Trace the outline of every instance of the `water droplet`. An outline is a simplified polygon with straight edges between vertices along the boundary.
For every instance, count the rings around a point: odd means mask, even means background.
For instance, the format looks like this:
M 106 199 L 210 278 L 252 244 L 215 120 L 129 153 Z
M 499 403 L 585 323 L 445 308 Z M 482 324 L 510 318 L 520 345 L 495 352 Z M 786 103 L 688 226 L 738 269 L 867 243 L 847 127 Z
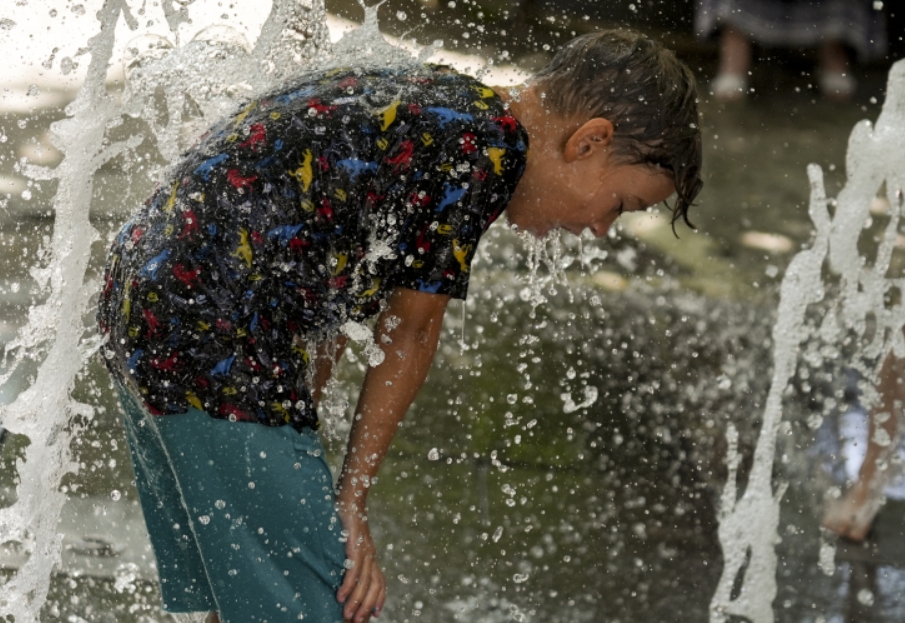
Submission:
M 206 515 L 203 515 L 198 517 L 198 521 L 203 525 L 205 525 L 209 524 L 210 520 L 210 516 Z
M 226 504 L 225 501 L 221 500 L 216 500 L 214 505 L 217 509 L 221 509 L 225 508 Z
M 428 452 L 427 458 L 432 461 L 436 461 L 440 458 L 438 449 L 435 447 Z
M 115 489 L 111 491 L 110 496 L 112 500 L 117 501 L 121 499 L 121 491 Z
M 407 17 L 406 13 L 403 11 L 398 11 L 396 14 L 397 19 L 401 21 L 405 21 Z
M 63 75 L 67 75 L 73 71 L 78 65 L 69 57 L 65 57 L 60 60 L 60 69 Z
M 511 394 L 507 395 L 507 402 L 510 404 L 514 404 L 516 403 L 518 398 L 517 394 Z
M 504 529 L 502 526 L 498 526 L 494 532 L 492 539 L 494 542 L 498 542 L 500 539 L 503 533 Z
M 79 16 L 84 15 L 86 11 L 84 6 L 80 4 L 77 4 L 72 7 L 72 11 L 75 15 Z
M 232 576 L 236 576 L 238 573 L 239 572 L 235 569 L 232 569 L 228 570 L 228 575 Z
M 248 488 L 250 489 L 254 489 L 256 485 L 255 484 L 253 481 L 248 483 Z
M 0 30 L 8 31 L 16 26 L 16 22 L 8 18 L 2 18 L 0 21 Z
M 32 197 L 32 193 L 28 188 L 21 193 L 22 200 L 30 200 Z
M 348 570 L 354 568 L 355 564 L 351 559 L 345 559 L 343 563 L 344 568 Z
M 865 588 L 860 590 L 857 594 L 857 598 L 858 602 L 864 605 L 869 606 L 873 604 L 874 600 L 874 595 L 871 590 Z

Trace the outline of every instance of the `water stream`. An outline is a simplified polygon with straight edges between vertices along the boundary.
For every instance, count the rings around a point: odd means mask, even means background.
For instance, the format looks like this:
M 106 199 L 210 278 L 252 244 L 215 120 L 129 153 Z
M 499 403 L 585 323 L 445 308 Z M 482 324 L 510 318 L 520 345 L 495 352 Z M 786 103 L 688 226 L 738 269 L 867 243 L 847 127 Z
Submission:
M 448 316 L 436 373 L 414 407 L 373 497 L 392 592 L 388 613 L 394 621 L 592 621 L 665 620 L 681 609 L 685 620 L 773 622 L 776 618 L 777 564 L 783 492 L 773 453 L 789 451 L 780 436 L 809 410 L 798 389 L 803 370 L 838 366 L 841 356 L 869 382 L 888 351 L 905 354 L 903 284 L 890 276 L 905 182 L 905 63 L 890 71 L 887 101 L 877 122 L 856 125 L 849 145 L 846 186 L 828 202 L 820 168 L 808 168 L 814 238 L 786 269 L 777 311 L 765 295 L 742 301 L 685 291 L 686 268 L 615 235 L 606 246 L 566 238 L 528 244 L 500 226 L 491 230 L 477 260 L 472 298 Z M 275 0 L 258 33 L 246 37 L 224 17 L 189 38 L 182 35 L 195 15 L 192 1 L 164 0 L 159 7 L 127 0 L 96 2 L 98 32 L 69 63 L 91 56 L 83 86 L 52 129 L 53 146 L 65 156 L 54 168 L 25 161 L 16 164 L 30 192 L 51 194 L 52 228 L 34 247 L 21 280 L 31 284 L 27 317 L 4 345 L 0 376 L 0 423 L 8 432 L 4 503 L 0 505 L 0 552 L 18 560 L 15 572 L 0 577 L 0 619 L 22 623 L 44 620 L 151 621 L 165 616 L 155 609 L 151 555 L 140 538 L 133 557 L 80 557 L 92 539 L 71 542 L 66 507 L 78 507 L 76 530 L 113 530 L 112 549 L 139 523 L 112 392 L 93 355 L 102 347 L 92 324 L 98 260 L 129 205 L 99 219 L 95 204 L 139 200 L 200 131 L 244 99 L 310 67 L 342 62 L 413 63 L 416 57 L 380 38 L 374 8 L 363 27 L 332 46 L 321 1 Z M 325 407 L 336 453 L 368 354 L 366 337 L 343 361 Z M 728 440 L 728 482 L 720 497 L 718 538 L 724 565 L 708 534 L 724 429 Z M 651 212 L 630 225 L 645 232 L 669 230 L 663 216 Z M 108 67 L 123 48 L 123 90 L 109 84 Z M 151 11 L 159 13 L 171 34 L 140 34 Z M 891 207 L 887 216 L 872 216 L 867 208 L 881 190 Z M 93 578 L 109 578 L 107 597 L 91 601 Z M 867 257 L 857 234 L 876 236 L 881 240 Z M 756 373 L 769 365 L 772 346 L 772 378 Z M 51 224 L 38 220 L 35 239 Z M 5 295 L 19 292 L 4 281 Z M 69 580 L 53 584 L 60 570 Z

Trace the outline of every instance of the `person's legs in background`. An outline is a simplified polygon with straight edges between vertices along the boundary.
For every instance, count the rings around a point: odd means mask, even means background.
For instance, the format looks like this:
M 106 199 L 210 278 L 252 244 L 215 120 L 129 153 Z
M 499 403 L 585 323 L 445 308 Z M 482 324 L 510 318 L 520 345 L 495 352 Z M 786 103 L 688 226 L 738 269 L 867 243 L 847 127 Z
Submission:
M 716 98 L 725 102 L 738 101 L 744 99 L 748 91 L 748 79 L 751 65 L 752 47 L 751 40 L 744 34 L 732 26 L 727 24 L 722 28 L 719 45 L 719 52 L 720 56 L 718 73 L 711 85 L 711 91 Z

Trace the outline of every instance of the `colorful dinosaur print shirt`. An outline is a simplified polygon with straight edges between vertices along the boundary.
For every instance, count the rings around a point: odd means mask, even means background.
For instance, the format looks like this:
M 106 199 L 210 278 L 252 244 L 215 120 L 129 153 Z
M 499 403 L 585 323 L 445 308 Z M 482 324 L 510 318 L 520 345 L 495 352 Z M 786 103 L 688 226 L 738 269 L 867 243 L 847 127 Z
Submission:
M 471 262 L 482 234 L 504 209 L 525 167 L 528 136 L 492 90 L 470 77 L 429 65 L 419 72 L 335 70 L 309 76 L 276 93 L 246 105 L 206 133 L 138 213 L 123 227 L 110 250 L 98 317 L 101 330 L 110 337 L 102 352 L 114 376 L 138 392 L 154 415 L 184 413 L 190 405 L 218 418 L 300 428 L 318 426 L 307 382 L 308 346 L 336 335 L 343 323 L 363 321 L 377 313 L 389 293 L 398 287 L 465 298 Z

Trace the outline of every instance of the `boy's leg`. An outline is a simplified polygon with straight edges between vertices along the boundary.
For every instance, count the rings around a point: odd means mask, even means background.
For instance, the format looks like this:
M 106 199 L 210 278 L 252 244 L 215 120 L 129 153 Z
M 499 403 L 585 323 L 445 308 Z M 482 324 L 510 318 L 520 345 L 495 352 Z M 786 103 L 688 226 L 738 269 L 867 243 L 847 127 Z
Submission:
M 164 610 L 175 613 L 216 610 L 216 603 L 209 589 L 206 573 L 189 525 L 189 518 L 184 508 L 176 479 L 156 429 L 154 421 L 143 409 L 133 395 L 126 390 L 120 389 L 120 396 L 125 415 L 124 422 L 126 435 L 136 479 L 136 484 L 150 538 L 156 557 Z
M 198 410 L 185 415 L 155 418 L 179 481 L 192 527 L 216 601 L 222 623 L 274 623 L 301 619 L 315 623 L 337 623 L 342 621 L 342 609 L 335 596 L 343 574 L 344 546 L 340 541 L 341 525 L 335 511 L 332 479 L 316 432 L 299 433 L 290 427 L 272 427 L 213 419 Z

